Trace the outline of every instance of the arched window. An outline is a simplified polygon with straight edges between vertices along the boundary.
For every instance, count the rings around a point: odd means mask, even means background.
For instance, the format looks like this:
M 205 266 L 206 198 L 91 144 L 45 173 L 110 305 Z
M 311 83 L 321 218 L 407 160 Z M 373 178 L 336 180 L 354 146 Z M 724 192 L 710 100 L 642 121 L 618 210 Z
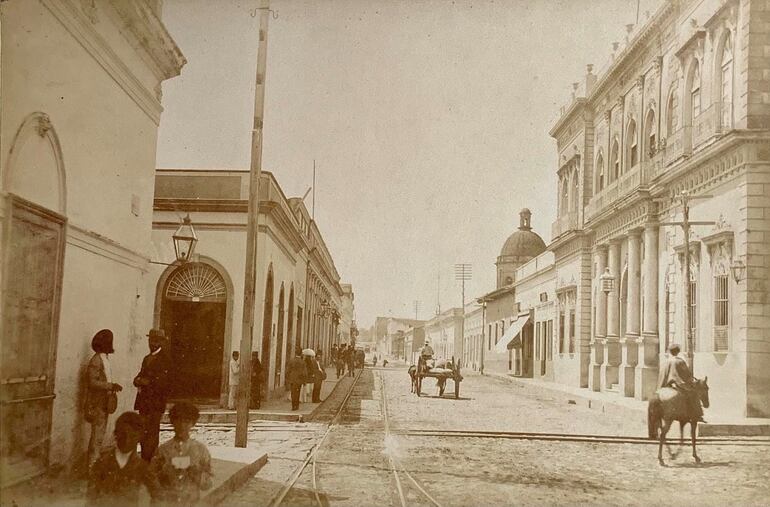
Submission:
M 700 75 L 699 64 L 697 60 L 694 60 L 690 75 L 690 100 L 689 117 L 687 120 L 686 125 L 692 126 L 694 121 L 700 114 L 701 108 L 700 79 Z
M 729 31 L 725 38 L 721 55 L 721 63 L 720 102 L 721 110 L 720 112 L 721 126 L 727 129 L 732 128 L 732 104 L 733 82 L 733 52 L 732 39 Z
M 646 142 L 646 154 L 643 155 L 648 159 L 651 158 L 655 155 L 657 148 L 657 142 L 656 133 L 657 129 L 655 119 L 655 111 L 651 108 L 648 112 L 645 119 L 643 140 Z
M 615 138 L 612 145 L 610 163 L 610 171 L 608 183 L 617 179 L 620 172 L 620 163 L 619 146 L 617 138 Z
M 601 152 L 600 152 L 597 158 L 595 166 L 596 170 L 596 193 L 597 193 L 603 190 L 605 183 L 605 176 L 603 156 Z
M 639 157 L 638 142 L 636 130 L 636 123 L 634 120 L 630 120 L 626 132 L 626 138 L 627 154 L 626 165 L 627 169 L 630 169 L 637 165 L 639 161 Z
M 669 94 L 666 106 L 666 136 L 671 137 L 676 129 L 677 125 L 675 114 L 675 93 L 673 89 Z
M 562 182 L 561 201 L 561 212 L 563 216 L 568 212 L 569 208 L 569 184 L 568 177 L 565 177 Z
M 577 213 L 579 204 L 579 186 L 578 171 L 576 170 L 573 174 L 573 198 L 572 205 L 573 203 L 572 210 L 573 212 Z

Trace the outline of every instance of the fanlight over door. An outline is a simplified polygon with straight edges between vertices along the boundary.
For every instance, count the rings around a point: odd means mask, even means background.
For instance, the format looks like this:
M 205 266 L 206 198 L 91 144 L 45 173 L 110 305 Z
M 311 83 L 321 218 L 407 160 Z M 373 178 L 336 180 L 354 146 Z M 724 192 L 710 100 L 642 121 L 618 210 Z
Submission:
M 227 292 L 225 283 L 221 275 L 212 267 L 203 263 L 188 263 L 177 269 L 172 275 L 168 283 L 165 296 L 170 300 L 199 302 L 226 302 Z

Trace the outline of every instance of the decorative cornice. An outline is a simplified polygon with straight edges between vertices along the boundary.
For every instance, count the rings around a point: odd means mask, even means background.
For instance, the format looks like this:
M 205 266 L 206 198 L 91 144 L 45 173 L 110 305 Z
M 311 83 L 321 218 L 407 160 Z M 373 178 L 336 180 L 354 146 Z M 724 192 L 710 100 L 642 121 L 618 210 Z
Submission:
M 41 0 L 53 15 L 73 37 L 115 81 L 124 91 L 157 126 L 159 124 L 162 108 L 159 98 L 155 92 L 148 89 L 123 61 L 104 38 L 97 31 L 90 17 L 71 0 Z

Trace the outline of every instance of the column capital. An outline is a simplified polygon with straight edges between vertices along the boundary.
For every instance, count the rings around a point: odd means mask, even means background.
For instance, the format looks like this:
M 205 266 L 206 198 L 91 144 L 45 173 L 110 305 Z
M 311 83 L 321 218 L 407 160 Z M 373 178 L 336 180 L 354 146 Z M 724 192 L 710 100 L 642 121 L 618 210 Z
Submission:
M 604 243 L 600 244 L 597 244 L 593 246 L 593 252 L 601 254 L 602 253 L 606 253 L 608 249 L 608 245 Z
M 629 238 L 633 237 L 634 238 L 639 238 L 641 235 L 644 229 L 640 227 L 636 227 L 627 231 L 627 234 Z
M 622 237 L 617 237 L 611 238 L 608 242 L 609 248 L 612 249 L 613 247 L 617 247 L 623 242 L 625 238 L 621 236 Z
M 652 222 L 646 222 L 643 226 L 644 230 L 648 231 L 651 230 L 655 230 L 659 229 L 660 225 L 659 222 L 654 222 L 650 221 Z

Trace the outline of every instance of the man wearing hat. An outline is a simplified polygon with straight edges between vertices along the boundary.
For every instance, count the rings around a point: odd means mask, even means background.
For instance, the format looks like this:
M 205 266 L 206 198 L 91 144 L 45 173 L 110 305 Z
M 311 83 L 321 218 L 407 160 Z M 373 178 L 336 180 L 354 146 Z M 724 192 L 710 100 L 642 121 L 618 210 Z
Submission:
M 138 388 L 134 409 L 143 417 L 145 433 L 141 440 L 141 457 L 149 463 L 158 446 L 159 438 L 160 421 L 165 410 L 169 387 L 169 373 L 171 369 L 171 360 L 166 347 L 165 332 L 161 329 L 151 329 L 147 336 L 150 353 L 143 359 L 140 371 L 132 383 Z
M 672 343 L 668 348 L 670 355 L 669 359 L 661 369 L 658 388 L 668 387 L 672 387 L 685 395 L 693 411 L 698 414 L 701 422 L 705 422 L 703 419 L 703 412 L 700 401 L 693 385 L 693 376 L 688 365 L 684 359 L 679 356 L 681 349 L 680 345 L 676 343 Z
M 424 346 L 421 348 L 420 353 L 421 357 L 426 361 L 433 358 L 434 352 L 431 346 L 430 345 L 429 340 L 426 339 L 425 342 Z

